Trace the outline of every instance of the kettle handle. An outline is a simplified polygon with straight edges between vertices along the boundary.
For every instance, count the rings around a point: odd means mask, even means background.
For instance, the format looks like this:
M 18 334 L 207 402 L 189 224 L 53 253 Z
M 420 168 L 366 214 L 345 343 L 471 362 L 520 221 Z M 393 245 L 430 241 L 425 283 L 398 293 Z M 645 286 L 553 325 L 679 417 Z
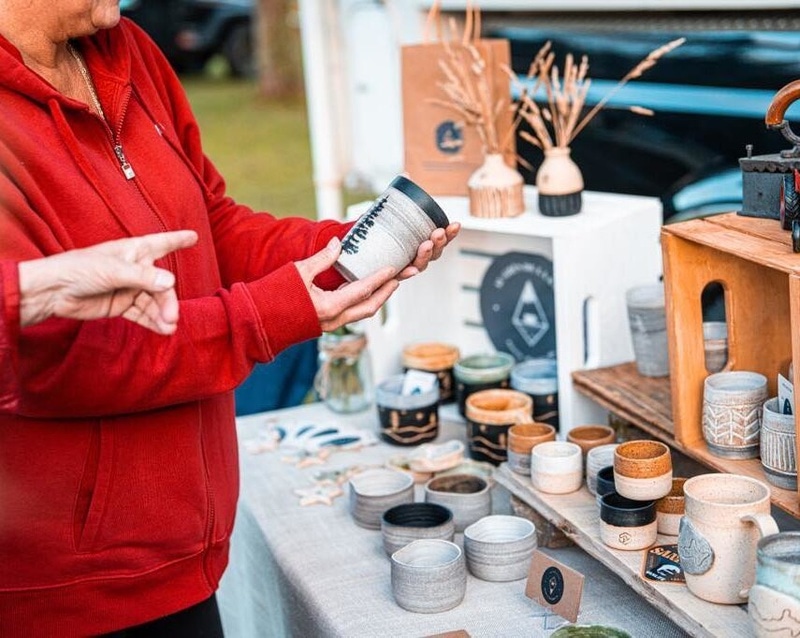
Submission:
M 800 80 L 796 80 L 787 84 L 778 91 L 773 98 L 767 110 L 765 118 L 765 123 L 768 128 L 779 130 L 784 137 L 788 141 L 793 145 L 792 149 L 780 152 L 783 157 L 796 157 L 800 156 L 800 138 L 791 129 L 788 122 L 785 119 L 785 114 L 788 109 L 800 96 Z

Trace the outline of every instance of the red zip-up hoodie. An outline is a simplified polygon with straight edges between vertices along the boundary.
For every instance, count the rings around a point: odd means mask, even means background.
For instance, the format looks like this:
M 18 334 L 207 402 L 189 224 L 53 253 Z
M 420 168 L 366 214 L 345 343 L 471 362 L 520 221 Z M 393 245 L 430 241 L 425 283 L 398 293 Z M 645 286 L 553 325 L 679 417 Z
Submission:
M 91 73 L 107 122 L 83 104 L 65 97 L 24 65 L 17 49 L 0 36 L 0 258 L 27 259 L 117 238 L 167 230 L 194 229 L 200 236 L 197 246 L 169 255 L 158 264 L 175 273 L 181 318 L 176 335 L 164 338 L 120 318 L 85 322 L 56 319 L 20 331 L 11 350 L 19 390 L 0 392 L 12 413 L 0 417 L 0 636 L 90 636 L 137 624 L 183 609 L 213 594 L 224 569 L 238 491 L 238 473 L 232 390 L 247 376 L 255 362 L 266 362 L 287 346 L 319 335 L 320 327 L 311 300 L 293 262 L 317 252 L 335 235 L 342 237 L 347 227 L 338 223 L 276 219 L 265 213 L 257 214 L 226 197 L 223 180 L 202 152 L 199 132 L 181 86 L 160 52 L 139 28 L 125 19 L 116 27 L 76 42 Z M 330 289 L 343 281 L 329 270 L 316 283 Z

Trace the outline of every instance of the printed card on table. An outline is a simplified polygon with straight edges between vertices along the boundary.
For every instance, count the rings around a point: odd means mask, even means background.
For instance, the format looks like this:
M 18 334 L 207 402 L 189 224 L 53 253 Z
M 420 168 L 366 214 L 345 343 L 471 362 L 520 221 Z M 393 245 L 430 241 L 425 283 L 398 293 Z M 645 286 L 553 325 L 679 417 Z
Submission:
M 538 550 L 534 552 L 528 577 L 525 594 L 539 604 L 573 623 L 577 621 L 581 601 L 584 575 L 557 561 Z

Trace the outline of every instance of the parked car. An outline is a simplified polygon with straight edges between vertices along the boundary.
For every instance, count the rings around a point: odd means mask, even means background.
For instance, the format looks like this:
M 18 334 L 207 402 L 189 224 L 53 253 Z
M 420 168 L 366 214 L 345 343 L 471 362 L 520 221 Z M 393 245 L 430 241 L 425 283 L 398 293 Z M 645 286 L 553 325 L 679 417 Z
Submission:
M 253 0 L 124 0 L 120 5 L 123 14 L 136 22 L 151 35 L 177 71 L 183 73 L 200 71 L 214 55 L 220 55 L 225 59 L 232 75 L 245 77 L 252 76 L 255 69 L 252 30 L 255 8 Z
M 779 133 L 767 129 L 763 120 L 772 97 L 782 86 L 800 77 L 800 9 L 782 11 L 734 13 L 603 14 L 563 17 L 504 15 L 493 20 L 489 35 L 510 39 L 513 69 L 523 76 L 542 43 L 551 40 L 559 64 L 567 52 L 588 55 L 593 92 L 587 102 L 593 105 L 651 50 L 677 37 L 687 37 L 684 44 L 659 60 L 656 66 L 625 86 L 572 143 L 572 156 L 583 171 L 586 189 L 661 197 L 665 223 L 740 209 L 742 197 L 739 158 L 746 156 L 746 144 L 753 144 L 753 155 L 776 153 L 789 145 Z M 521 169 L 528 183 L 533 183 L 541 157 L 540 150 L 520 139 L 517 151 L 534 167 L 534 172 Z M 634 104 L 655 110 L 653 117 L 638 116 L 626 108 Z

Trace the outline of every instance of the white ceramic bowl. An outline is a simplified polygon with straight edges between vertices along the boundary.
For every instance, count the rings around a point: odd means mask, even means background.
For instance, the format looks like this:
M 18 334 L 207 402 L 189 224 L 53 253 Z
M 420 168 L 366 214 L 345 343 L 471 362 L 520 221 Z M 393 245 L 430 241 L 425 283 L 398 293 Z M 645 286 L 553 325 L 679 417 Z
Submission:
M 534 488 L 542 492 L 554 494 L 562 494 L 577 491 L 581 487 L 583 480 L 583 465 L 582 450 L 577 444 L 563 441 L 548 441 L 535 446 L 531 451 L 531 480 Z
M 466 570 L 464 556 L 461 549 L 450 541 L 435 539 L 423 539 L 413 541 L 391 555 L 391 582 L 393 594 L 398 605 L 406 610 L 419 613 L 438 613 L 454 608 L 462 602 L 466 589 Z
M 503 515 L 490 515 L 481 519 L 464 530 L 464 546 L 468 569 L 475 577 L 488 581 L 511 581 L 524 578 L 528 573 L 533 552 L 537 545 L 536 529 L 532 522 L 522 517 Z
M 414 499 L 414 479 L 410 474 L 397 470 L 384 468 L 366 470 L 352 477 L 349 482 L 350 511 L 356 523 L 361 526 L 370 529 L 380 529 L 383 513 L 390 508 L 401 503 L 411 503 Z

